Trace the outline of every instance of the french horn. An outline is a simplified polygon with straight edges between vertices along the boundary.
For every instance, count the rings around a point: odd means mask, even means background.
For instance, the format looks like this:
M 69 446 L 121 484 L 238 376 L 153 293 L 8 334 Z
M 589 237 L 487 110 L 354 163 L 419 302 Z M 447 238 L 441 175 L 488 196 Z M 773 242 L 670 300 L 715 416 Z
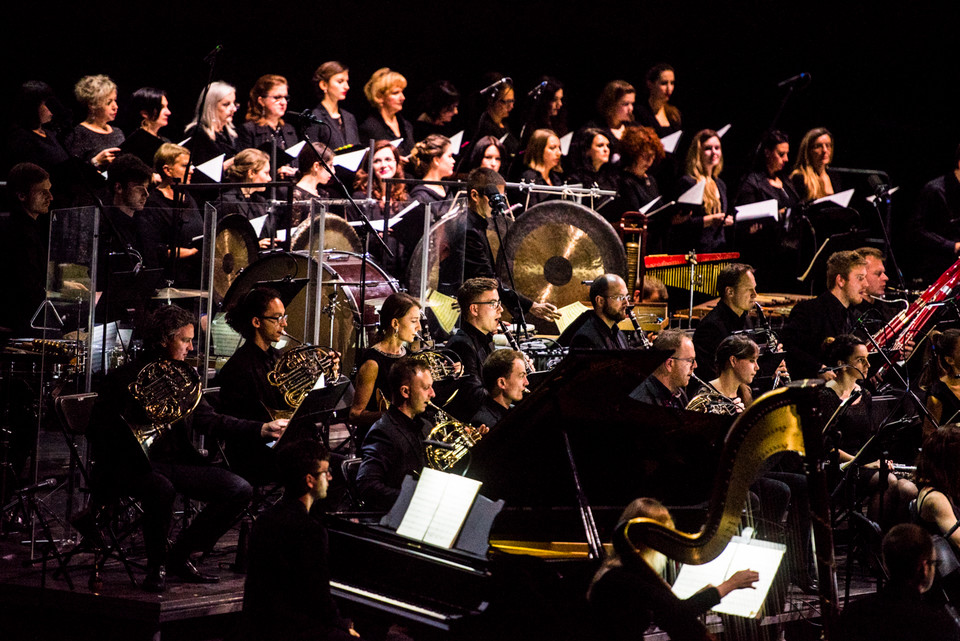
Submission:
M 174 423 L 189 416 L 200 402 L 202 395 L 202 387 L 200 377 L 194 368 L 181 361 L 166 359 L 161 359 L 150 363 L 141 369 L 136 379 L 128 385 L 128 390 L 139 405 L 150 422 L 146 425 L 128 424 L 143 452 L 147 455 L 150 447 L 157 438 Z
M 428 466 L 433 469 L 444 471 L 448 470 L 455 466 L 482 437 L 481 431 L 455 419 L 433 403 L 427 404 L 436 411 L 436 424 L 428 434 L 427 440 L 441 442 L 454 447 L 451 449 L 445 449 L 430 445 L 426 445 L 426 455 Z

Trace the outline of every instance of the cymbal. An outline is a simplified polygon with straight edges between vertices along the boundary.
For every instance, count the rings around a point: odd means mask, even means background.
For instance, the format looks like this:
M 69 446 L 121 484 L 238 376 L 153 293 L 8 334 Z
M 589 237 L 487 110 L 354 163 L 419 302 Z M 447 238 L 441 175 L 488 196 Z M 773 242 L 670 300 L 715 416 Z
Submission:
M 185 289 L 179 289 L 171 287 L 167 287 L 159 290 L 152 298 L 156 300 L 178 299 L 197 298 L 207 298 L 208 294 L 205 290 Z
M 626 259 L 624 247 L 612 225 L 593 210 L 575 203 L 563 201 L 548 201 L 528 209 L 510 228 L 504 240 L 504 257 L 513 270 L 514 283 L 517 291 L 537 302 L 550 302 L 560 308 L 581 300 L 586 296 L 587 288 L 581 281 L 591 281 L 605 273 L 614 273 L 623 276 L 626 270 Z M 509 283 L 505 270 L 501 264 L 501 280 Z
M 224 298 L 239 273 L 256 260 L 259 250 L 256 235 L 249 221 L 241 215 L 226 216 L 219 224 L 215 244 L 214 285 L 214 291 L 220 299 Z
M 331 214 L 326 214 L 324 225 L 324 249 L 332 249 L 341 251 L 362 252 L 362 244 L 356 232 L 344 218 Z M 310 234 L 308 217 L 296 229 L 292 237 L 291 250 L 307 250 Z M 319 219 L 315 219 L 314 225 L 315 245 L 319 227 Z

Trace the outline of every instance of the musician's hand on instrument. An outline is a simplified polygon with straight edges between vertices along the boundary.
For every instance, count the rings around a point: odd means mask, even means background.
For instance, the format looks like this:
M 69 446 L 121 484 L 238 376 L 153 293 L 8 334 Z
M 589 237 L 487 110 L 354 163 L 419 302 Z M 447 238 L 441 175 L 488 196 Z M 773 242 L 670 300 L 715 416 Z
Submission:
M 530 314 L 538 318 L 549 321 L 555 321 L 560 319 L 561 315 L 557 309 L 556 306 L 550 303 L 538 303 L 534 302 L 529 311 Z
M 776 372 L 775 370 L 775 375 L 784 376 L 784 375 L 789 376 L 788 367 L 783 359 L 778 366 Z
M 741 412 L 746 410 L 745 405 L 741 398 L 738 396 L 731 399 L 732 402 Z
M 276 420 L 263 424 L 261 431 L 262 438 L 278 439 L 282 436 L 289 423 L 289 419 L 276 419 Z
M 829 381 L 834 380 L 838 377 L 835 371 L 828 371 L 826 370 L 819 373 L 818 377 L 825 381 Z
M 903 348 L 902 357 L 905 360 L 909 359 L 916 347 L 916 341 L 912 338 L 910 338 L 905 341 Z
M 751 570 L 742 570 L 735 573 L 728 579 L 719 585 L 717 589 L 722 598 L 734 590 L 748 588 L 755 589 L 753 584 L 759 580 L 759 573 Z

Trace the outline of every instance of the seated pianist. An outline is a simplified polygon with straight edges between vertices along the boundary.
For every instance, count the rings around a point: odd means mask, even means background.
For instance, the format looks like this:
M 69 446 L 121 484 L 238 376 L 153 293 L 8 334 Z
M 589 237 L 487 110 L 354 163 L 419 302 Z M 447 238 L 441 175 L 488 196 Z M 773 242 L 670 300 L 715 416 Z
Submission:
M 528 387 L 526 356 L 521 352 L 510 349 L 498 349 L 487 357 L 483 365 L 483 383 L 487 394 L 479 410 L 474 414 L 469 423 L 473 425 L 482 425 L 489 428 L 497 424 L 503 417 L 512 404 L 520 402 Z
M 571 349 L 628 349 L 628 342 L 618 326 L 619 322 L 627 318 L 627 310 L 631 298 L 628 293 L 626 284 L 622 278 L 615 274 L 604 274 L 592 282 L 589 293 L 593 308 L 592 312 L 584 312 L 588 317 L 573 337 L 570 345 Z
M 388 511 L 399 496 L 404 477 L 408 474 L 417 477 L 426 464 L 424 437 L 426 422 L 423 415 L 430 401 L 434 396 L 432 375 L 428 363 L 413 356 L 407 356 L 396 362 L 391 368 L 389 375 L 389 386 L 391 390 L 391 406 L 373 425 L 364 440 L 361 450 L 362 461 L 357 472 L 356 485 L 361 501 L 371 510 Z
M 693 341 L 681 330 L 672 329 L 661 332 L 651 346 L 655 349 L 672 351 L 672 355 L 652 372 L 638 387 L 631 392 L 630 397 L 641 402 L 668 408 L 683 409 L 688 405 L 685 390 L 689 382 L 697 361 Z

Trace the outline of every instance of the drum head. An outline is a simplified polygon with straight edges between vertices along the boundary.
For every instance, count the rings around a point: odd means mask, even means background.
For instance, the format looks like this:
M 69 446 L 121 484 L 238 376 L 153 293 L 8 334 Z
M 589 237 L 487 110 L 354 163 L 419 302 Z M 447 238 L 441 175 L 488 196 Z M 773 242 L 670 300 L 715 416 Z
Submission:
M 512 270 L 516 290 L 537 302 L 551 302 L 559 308 L 587 298 L 588 288 L 581 282 L 594 279 L 605 273 L 624 275 L 627 266 L 624 247 L 612 225 L 593 210 L 575 203 L 563 201 L 548 201 L 527 209 L 510 228 L 504 240 L 503 258 Z M 501 282 L 510 283 L 501 260 Z
M 250 222 L 243 216 L 235 214 L 224 217 L 218 224 L 215 244 L 214 291 L 219 298 L 224 298 L 241 271 L 257 260 L 259 249 L 256 235 Z
M 356 232 L 344 218 L 331 214 L 326 214 L 325 218 L 324 241 L 324 249 L 354 252 L 362 252 L 362 244 Z M 309 218 L 300 223 L 293 234 L 291 248 L 295 250 L 307 250 L 310 237 L 310 222 Z M 314 252 L 316 249 L 316 239 L 319 233 L 319 218 L 314 223 Z

